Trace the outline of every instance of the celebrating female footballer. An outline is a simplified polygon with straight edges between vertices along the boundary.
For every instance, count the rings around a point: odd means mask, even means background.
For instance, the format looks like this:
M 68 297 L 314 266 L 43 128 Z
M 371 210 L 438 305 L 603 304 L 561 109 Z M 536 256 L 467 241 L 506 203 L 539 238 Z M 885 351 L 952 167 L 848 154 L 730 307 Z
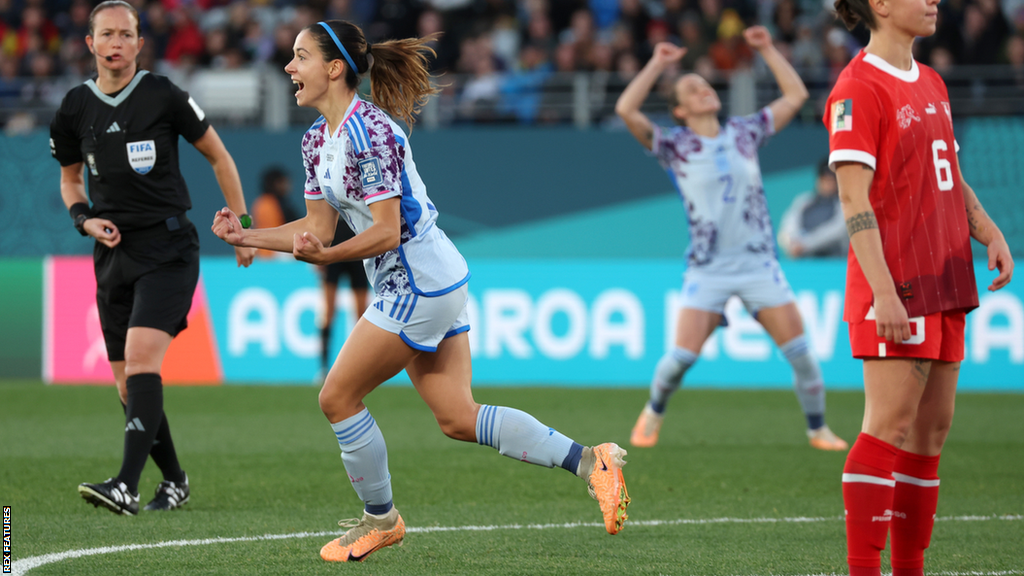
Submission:
M 794 69 L 774 47 L 766 28 L 754 25 L 743 33 L 748 43 L 762 55 L 781 88 L 782 96 L 752 116 L 730 118 L 723 127 L 717 118 L 722 105 L 714 89 L 698 74 L 684 74 L 673 86 L 671 113 L 682 125 L 669 130 L 654 126 L 640 108 L 650 90 L 669 64 L 681 60 L 687 49 L 659 42 L 650 61 L 630 83 L 617 102 L 616 111 L 636 138 L 669 171 L 685 204 L 691 239 L 683 288 L 683 301 L 676 325 L 676 347 L 659 360 L 650 389 L 650 399 L 642 411 L 630 436 L 633 446 L 648 447 L 656 444 L 667 402 L 681 384 L 685 372 L 693 366 L 705 341 L 722 321 L 725 305 L 730 296 L 739 296 L 748 310 L 767 330 L 793 368 L 796 395 L 807 419 L 807 434 L 811 445 L 822 450 L 844 450 L 849 446 L 825 425 L 825 391 L 820 367 L 804 336 L 803 323 L 791 290 L 776 259 L 774 237 L 762 185 L 757 150 L 771 135 L 788 125 L 806 100 L 808 92 Z
M 305 191 L 307 215 L 298 221 L 273 229 L 245 230 L 227 207 L 216 214 L 212 230 L 230 244 L 292 252 L 297 259 L 319 265 L 346 260 L 362 260 L 377 295 L 346 341 L 320 392 L 319 402 L 339 441 L 344 465 L 357 495 L 365 504 L 364 515 L 346 534 L 322 547 L 321 557 L 329 561 L 359 561 L 379 549 L 402 541 L 406 525 L 393 505 L 385 439 L 362 400 L 375 388 L 404 369 L 447 437 L 489 445 L 508 457 L 549 467 L 560 466 L 585 479 L 601 508 L 608 533 L 621 530 L 629 500 L 621 470 L 625 451 L 611 443 L 585 448 L 518 409 L 478 405 L 472 397 L 467 305 L 469 272 L 464 259 L 435 222 L 438 214 L 417 172 L 406 134 L 385 112 L 412 125 L 415 113 L 434 92 L 425 66 L 430 38 L 387 41 L 370 46 L 359 27 L 342 20 L 315 23 L 300 32 L 294 44 L 294 58 L 285 69 L 298 86 L 297 104 L 318 109 L 322 113 L 301 142 L 307 176 Z M 356 236 L 329 248 L 339 213 Z M 361 75 L 370 74 L 374 105 L 361 99 L 357 92 Z
M 989 268 L 1001 271 L 988 290 L 999 290 L 1012 279 L 1013 262 L 1007 243 L 960 172 L 947 89 L 937 72 L 912 60 L 914 38 L 935 33 L 939 0 L 836 0 L 835 9 L 849 28 L 862 21 L 871 30 L 870 44 L 844 69 L 830 95 L 824 119 L 830 135 L 830 162 L 837 174 L 839 193 L 852 247 L 849 257 L 844 318 L 848 323 L 853 356 L 862 359 L 866 402 L 861 434 L 848 454 L 842 478 L 846 521 L 848 560 L 851 576 L 880 575 L 880 554 L 890 534 L 893 576 L 921 576 L 937 507 L 939 457 L 953 417 L 957 379 L 964 352 L 965 314 L 979 304 L 970 243 L 971 236 L 988 247 Z

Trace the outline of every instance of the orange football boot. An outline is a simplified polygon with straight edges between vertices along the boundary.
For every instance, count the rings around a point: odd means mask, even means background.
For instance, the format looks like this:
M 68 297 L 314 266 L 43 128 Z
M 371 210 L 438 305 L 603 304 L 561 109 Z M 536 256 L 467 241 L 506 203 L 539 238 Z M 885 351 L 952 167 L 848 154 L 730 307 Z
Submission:
M 362 519 L 352 519 L 339 522 L 340 526 L 350 528 L 345 534 L 322 547 L 320 554 L 323 560 L 335 562 L 362 561 L 370 554 L 385 547 L 397 544 L 401 546 L 405 533 L 405 523 L 394 506 L 384 518 L 377 518 L 364 512 Z

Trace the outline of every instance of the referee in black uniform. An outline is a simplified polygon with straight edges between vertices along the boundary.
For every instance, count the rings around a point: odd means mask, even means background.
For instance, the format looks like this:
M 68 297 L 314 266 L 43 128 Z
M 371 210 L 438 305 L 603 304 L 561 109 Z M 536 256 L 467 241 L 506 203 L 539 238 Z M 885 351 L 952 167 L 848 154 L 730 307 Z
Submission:
M 84 499 L 119 514 L 134 515 L 139 511 L 138 482 L 148 456 L 152 456 L 164 476 L 146 510 L 172 510 L 189 501 L 189 481 L 179 464 L 163 407 L 161 364 L 173 337 L 184 329 L 199 274 L 198 233 L 185 214 L 192 204 L 178 165 L 179 134 L 199 150 L 211 164 L 228 206 L 242 215 L 247 211 L 235 163 L 196 102 L 166 78 L 137 69 L 136 59 L 143 45 L 137 11 L 123 0 L 107 0 L 91 12 L 86 44 L 96 57 L 98 76 L 67 93 L 51 125 L 51 153 L 61 163 L 61 194 L 79 233 L 95 238 L 94 257 L 98 309 L 108 355 L 126 415 L 123 463 L 118 475 L 101 483 L 83 483 L 77 488 Z M 251 264 L 254 251 L 236 248 L 236 258 L 241 267 Z M 84 191 L 83 171 L 88 174 L 89 198 Z

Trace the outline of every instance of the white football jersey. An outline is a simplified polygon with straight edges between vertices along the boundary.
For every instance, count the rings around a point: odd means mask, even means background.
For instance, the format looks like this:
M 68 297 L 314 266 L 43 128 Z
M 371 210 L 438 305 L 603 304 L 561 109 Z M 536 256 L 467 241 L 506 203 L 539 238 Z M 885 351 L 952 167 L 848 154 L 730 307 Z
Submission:
M 668 128 L 654 127 L 652 151 L 661 165 L 667 170 L 683 200 L 689 222 L 690 245 L 687 251 L 688 265 L 695 267 L 712 267 L 734 257 L 754 254 L 775 257 L 774 236 L 762 183 L 757 150 L 775 132 L 772 112 L 766 107 L 751 116 L 729 118 L 715 138 L 705 138 L 682 126 Z
M 334 134 L 329 134 L 326 120 L 321 116 L 305 134 L 302 143 L 303 160 L 306 172 L 305 198 L 309 200 L 326 200 L 357 235 L 373 225 L 369 204 L 396 197 L 401 197 L 401 245 L 396 249 L 363 261 L 376 295 L 418 294 L 424 296 L 437 296 L 451 291 L 467 282 L 470 276 L 467 264 L 454 245 L 436 225 L 437 211 L 426 194 L 426 189 L 416 170 L 407 136 L 382 110 L 356 96 Z

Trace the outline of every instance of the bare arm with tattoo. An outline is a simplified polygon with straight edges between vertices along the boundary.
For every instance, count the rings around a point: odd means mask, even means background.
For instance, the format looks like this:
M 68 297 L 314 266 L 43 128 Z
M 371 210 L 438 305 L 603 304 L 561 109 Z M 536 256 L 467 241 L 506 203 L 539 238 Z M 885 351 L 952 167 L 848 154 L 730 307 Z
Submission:
M 988 267 L 990 271 L 998 268 L 1000 273 L 994 281 L 988 286 L 989 291 L 995 291 L 1005 286 L 1011 281 L 1014 265 L 1013 259 L 1007 243 L 1002 233 L 983 208 L 974 191 L 964 180 L 961 171 L 961 183 L 971 236 L 980 243 L 987 247 Z
M 646 149 L 651 150 L 653 145 L 653 125 L 640 108 L 649 94 L 651 89 L 668 66 L 668 65 L 681 59 L 686 52 L 686 48 L 681 48 L 665 41 L 656 45 L 654 53 L 651 59 L 644 67 L 630 82 L 617 101 L 615 111 L 621 117 L 632 134 Z
M 835 166 L 841 204 L 853 250 L 873 293 L 877 332 L 879 336 L 896 343 L 910 339 L 911 333 L 907 312 L 896 291 L 894 282 L 886 262 L 877 220 L 870 202 L 869 196 L 874 170 L 864 164 L 853 162 L 840 162 Z

